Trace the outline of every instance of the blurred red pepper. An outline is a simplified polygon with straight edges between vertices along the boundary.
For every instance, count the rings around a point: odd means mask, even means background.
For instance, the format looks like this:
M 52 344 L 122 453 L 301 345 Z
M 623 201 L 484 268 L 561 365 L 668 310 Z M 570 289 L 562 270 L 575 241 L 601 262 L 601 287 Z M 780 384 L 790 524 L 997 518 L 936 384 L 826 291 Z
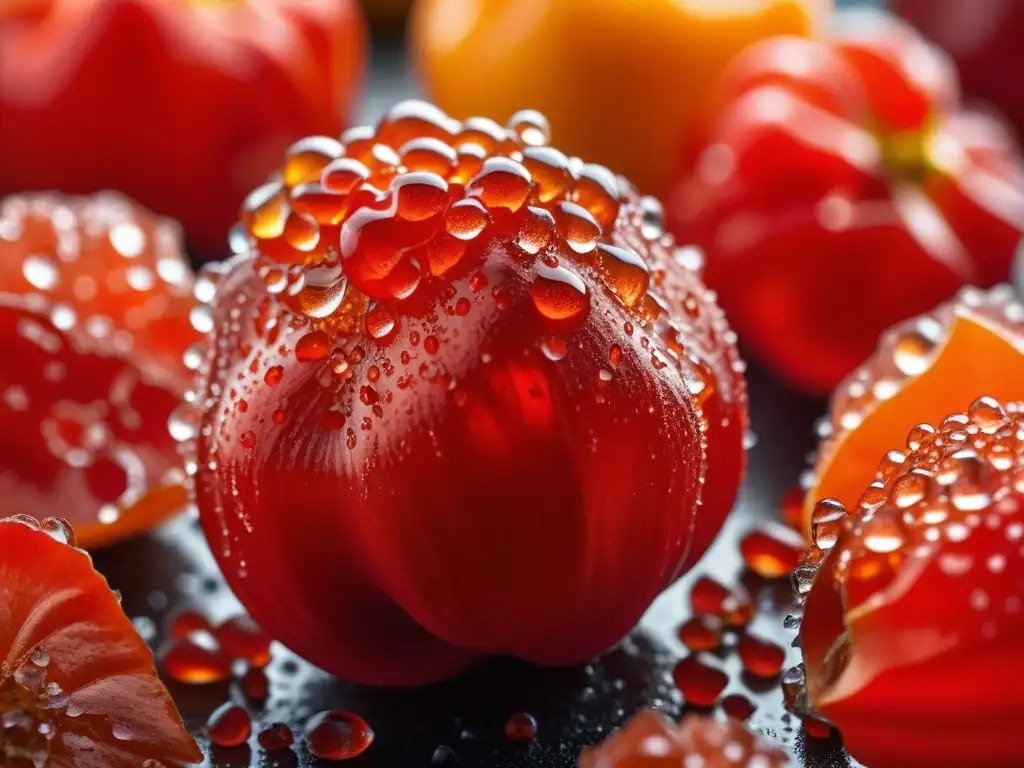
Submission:
M 310 133 L 337 134 L 344 126 L 363 69 L 364 30 L 355 0 L 75 0 L 29 0 L 0 4 L 0 194 L 40 189 L 85 193 L 106 188 L 121 190 L 152 209 L 181 220 L 190 239 L 205 252 L 225 251 L 226 235 L 246 191 L 263 179 L 274 161 L 293 140 Z
M 1024 70 L 1024 47 L 1019 43 L 1024 34 L 1024 3 L 1014 0 L 888 0 L 890 8 L 917 26 L 925 35 L 944 48 L 952 57 L 958 66 L 965 95 L 989 102 L 1003 112 L 1014 124 L 1019 136 L 1024 136 L 1024 90 L 1021 86 L 1019 74 Z
M 666 201 L 669 224 L 682 241 L 698 243 L 707 253 L 706 277 L 741 338 L 776 374 L 807 392 L 825 394 L 872 351 L 881 331 L 903 318 L 921 313 L 953 295 L 964 284 L 987 286 L 1006 280 L 1024 228 L 1024 165 L 1011 137 L 994 118 L 960 109 L 955 70 L 949 58 L 900 21 L 879 12 L 867 11 L 843 15 L 839 33 L 826 42 L 783 36 L 755 45 L 739 56 L 724 77 L 699 144 L 686 150 L 679 181 Z

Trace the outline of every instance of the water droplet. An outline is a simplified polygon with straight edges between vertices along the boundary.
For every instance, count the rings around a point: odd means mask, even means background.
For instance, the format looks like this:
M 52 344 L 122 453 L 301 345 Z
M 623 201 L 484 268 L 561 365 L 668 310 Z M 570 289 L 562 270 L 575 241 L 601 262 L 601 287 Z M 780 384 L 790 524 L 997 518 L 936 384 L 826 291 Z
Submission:
M 330 760 L 344 760 L 354 758 L 364 753 L 372 745 L 375 734 L 364 720 L 354 713 L 337 710 L 331 710 L 316 714 L 306 724 L 306 737 L 308 750 L 315 756 Z
M 239 746 L 247 741 L 251 733 L 251 719 L 247 711 L 231 702 L 227 702 L 216 709 L 210 716 L 207 722 L 207 732 L 212 743 L 218 746 L 227 748 Z
M 692 651 L 710 651 L 718 648 L 722 641 L 722 621 L 716 616 L 709 614 L 697 614 L 679 627 L 678 634 L 679 640 Z
M 370 169 L 358 161 L 351 158 L 339 158 L 326 165 L 321 175 L 321 183 L 326 190 L 337 195 L 349 195 L 358 186 L 365 182 L 370 176 Z
M 576 203 L 563 201 L 553 211 L 557 231 L 571 249 L 577 253 L 584 254 L 593 251 L 602 233 L 601 227 L 590 212 Z
M 445 229 L 451 235 L 461 240 L 471 240 L 479 235 L 489 222 L 490 217 L 486 207 L 478 199 L 468 198 L 459 201 L 450 206 L 445 217 Z
M 1009 424 L 1007 413 L 1000 403 L 991 397 L 980 397 L 970 407 L 968 413 L 969 420 L 979 428 L 984 434 L 994 434 Z
M 673 672 L 673 678 L 677 688 L 682 692 L 686 704 L 698 707 L 712 707 L 728 683 L 728 676 L 723 672 L 702 662 L 696 655 L 690 655 L 679 662 Z
M 831 549 L 837 541 L 841 528 L 841 521 L 846 515 L 846 509 L 837 499 L 827 498 L 816 503 L 812 515 L 812 538 L 816 546 L 822 549 Z
M 579 319 L 589 308 L 589 300 L 586 284 L 576 273 L 563 266 L 551 267 L 539 261 L 535 266 L 536 277 L 530 285 L 530 292 L 534 305 L 541 315 L 554 321 Z
M 53 517 L 44 519 L 41 524 L 42 531 L 46 533 L 52 538 L 62 543 L 72 547 L 76 546 L 76 535 L 72 526 L 66 519 Z
M 543 340 L 541 345 L 543 353 L 549 360 L 556 361 L 560 361 L 566 356 L 568 348 L 567 344 L 564 338 L 558 335 L 551 335 Z
M 526 201 L 532 186 L 531 176 L 523 165 L 506 157 L 489 157 L 484 161 L 482 169 L 469 183 L 466 188 L 466 197 L 476 197 L 488 208 L 503 207 L 513 211 L 519 210 Z
M 252 236 L 258 239 L 273 239 L 282 235 L 289 210 L 288 203 L 282 185 L 278 182 L 272 182 L 259 187 L 252 191 L 243 203 L 240 218 L 241 222 Z
M 546 145 L 550 143 L 550 128 L 547 118 L 541 113 L 535 110 L 522 110 L 513 114 L 508 123 L 508 128 L 517 135 L 524 145 L 537 147 Z
M 318 330 L 309 332 L 300 338 L 296 344 L 295 350 L 296 358 L 301 362 L 314 362 L 326 358 L 330 350 L 330 345 L 328 337 L 326 333 Z
M 894 362 L 901 372 L 909 376 L 915 376 L 921 374 L 927 369 L 931 354 L 935 347 L 935 343 L 930 339 L 918 331 L 912 331 L 903 335 L 897 340 L 893 350 Z
M 647 266 L 642 257 L 633 250 L 600 243 L 597 246 L 597 266 L 607 285 L 626 307 L 633 307 L 646 294 L 650 278 Z
M 60 278 L 58 267 L 51 258 L 42 255 L 34 254 L 26 257 L 22 263 L 22 273 L 26 280 L 34 287 L 40 290 L 50 290 L 56 287 Z
M 277 365 L 267 369 L 264 376 L 264 382 L 270 386 L 275 386 L 284 378 L 284 371 L 283 366 Z
M 178 442 L 186 442 L 196 437 L 200 415 L 191 404 L 184 403 L 178 406 L 170 415 L 168 421 L 168 429 L 172 439 Z
M 308 136 L 292 144 L 287 151 L 281 171 L 283 183 L 290 188 L 300 184 L 319 181 L 326 166 L 345 151 L 337 139 L 324 136 Z

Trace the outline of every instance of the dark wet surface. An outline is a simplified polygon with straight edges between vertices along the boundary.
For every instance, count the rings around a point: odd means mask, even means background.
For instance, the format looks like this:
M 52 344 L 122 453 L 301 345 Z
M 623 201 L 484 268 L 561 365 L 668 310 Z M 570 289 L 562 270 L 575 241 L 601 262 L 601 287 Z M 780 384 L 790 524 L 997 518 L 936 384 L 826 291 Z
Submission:
M 190 728 L 202 741 L 205 718 L 229 697 L 248 705 L 256 723 L 249 748 L 210 751 L 207 765 L 244 766 L 318 766 L 303 749 L 300 737 L 292 751 L 270 757 L 257 747 L 256 732 L 272 722 L 285 722 L 300 734 L 303 721 L 317 711 L 329 708 L 353 710 L 365 718 L 376 732 L 376 742 L 366 754 L 348 765 L 379 768 L 428 768 L 437 748 L 447 746 L 466 768 L 567 768 L 574 765 L 580 747 L 597 742 L 643 707 L 656 707 L 675 717 L 683 714 L 684 702 L 672 682 L 672 669 L 685 652 L 675 633 L 689 615 L 687 587 L 698 575 L 709 574 L 728 584 L 742 580 L 761 594 L 761 609 L 749 630 L 789 647 L 794 635 L 781 627 L 788 592 L 784 582 L 771 584 L 743 572 L 736 543 L 757 521 L 775 518 L 780 497 L 796 484 L 813 444 L 813 421 L 823 412 L 823 403 L 802 400 L 755 370 L 750 376 L 753 429 L 759 440 L 750 453 L 750 470 L 740 500 L 718 541 L 696 569 L 657 600 L 630 639 L 587 666 L 550 671 L 503 658 L 491 661 L 448 683 L 408 691 L 382 690 L 343 683 L 313 669 L 276 645 L 269 673 L 271 696 L 262 706 L 246 701 L 237 683 L 209 686 L 169 685 Z M 146 538 L 99 553 L 95 563 L 122 593 L 125 609 L 158 646 L 167 615 L 184 606 L 197 607 L 218 621 L 240 610 L 217 571 L 196 524 L 185 517 Z M 758 706 L 749 722 L 772 739 L 788 745 L 799 764 L 821 768 L 848 765 L 836 743 L 804 738 L 798 721 L 785 713 L 778 681 L 764 683 L 743 674 L 728 636 L 726 649 L 710 659 L 729 673 L 730 683 L 724 694 L 743 693 Z M 538 736 L 531 744 L 514 744 L 505 740 L 502 727 L 510 715 L 523 710 L 533 714 L 539 723 Z M 787 664 L 795 662 L 797 652 L 790 648 Z

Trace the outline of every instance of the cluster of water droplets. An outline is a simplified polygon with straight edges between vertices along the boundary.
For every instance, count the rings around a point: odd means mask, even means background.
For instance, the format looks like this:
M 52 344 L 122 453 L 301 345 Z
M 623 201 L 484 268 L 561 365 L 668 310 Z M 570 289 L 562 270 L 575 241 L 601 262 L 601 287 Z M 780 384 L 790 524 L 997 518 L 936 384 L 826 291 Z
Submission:
M 830 575 L 842 586 L 848 604 L 854 594 L 862 602 L 865 591 L 878 592 L 913 558 L 934 559 L 940 571 L 951 579 L 971 579 L 973 569 L 986 569 L 994 575 L 1006 569 L 1008 557 L 1024 557 L 1024 530 L 1019 499 L 1024 490 L 1024 419 L 1017 404 L 1003 405 L 989 397 L 980 397 L 963 413 L 948 416 L 936 427 L 923 423 L 910 430 L 905 449 L 889 451 L 881 460 L 874 480 L 851 510 L 835 499 L 821 499 L 814 507 L 812 518 L 812 544 L 791 576 L 797 610 L 786 619 L 786 628 L 800 629 L 803 606 L 822 567 L 831 569 Z M 997 596 L 977 589 L 972 592 L 963 621 L 978 630 L 986 640 L 995 636 L 999 628 L 990 611 L 1020 612 L 1022 605 L 1018 595 Z M 782 680 L 788 706 L 797 712 L 811 713 L 804 665 L 790 669 Z M 978 529 L 1000 533 L 1008 553 L 992 552 L 979 561 L 968 542 Z M 831 676 L 842 672 L 841 646 L 825 664 Z M 845 604 L 846 612 L 856 605 Z
M 1008 337 L 1024 331 L 1024 308 L 1006 284 L 987 290 L 967 286 L 953 299 L 930 314 L 904 321 L 882 335 L 876 353 L 862 366 L 849 376 L 833 395 L 829 417 L 821 420 L 817 426 L 818 435 L 824 442 L 820 453 L 826 457 L 846 432 L 856 428 L 875 404 L 894 396 L 908 379 L 918 376 L 930 367 L 941 350 L 958 315 L 966 313 L 1005 331 Z M 807 473 L 801 484 L 807 489 L 815 484 L 813 474 Z
M 155 482 L 174 479 L 148 476 L 160 461 L 114 435 L 139 430 L 145 416 L 132 405 L 137 389 L 156 385 L 176 397 L 181 385 L 177 361 L 136 343 L 136 337 L 155 319 L 174 314 L 174 309 L 188 301 L 193 277 L 183 255 L 180 232 L 174 223 L 146 213 L 121 196 L 105 193 L 82 199 L 50 194 L 13 196 L 0 202 L 0 252 L 20 262 L 21 284 L 12 276 L 0 294 L 0 306 L 22 313 L 16 329 L 25 342 L 38 346 L 50 359 L 42 371 L 25 371 L 0 393 L 0 409 L 17 414 L 46 412 L 39 419 L 42 443 L 68 469 L 55 479 L 47 493 L 93 497 L 99 522 L 112 523 Z M 73 364 L 80 354 L 131 361 L 111 382 L 106 396 L 85 404 L 76 396 Z M 67 387 L 67 395 L 59 402 L 39 401 L 40 394 L 27 384 L 38 376 L 50 387 Z M 0 489 L 9 495 L 33 494 L 14 473 L 0 473 Z M 111 314 L 111 297 L 115 298 L 117 313 Z
M 200 428 L 201 413 L 235 385 L 208 377 L 233 355 L 249 355 L 252 349 L 231 349 L 228 340 L 249 322 L 262 342 L 300 363 L 319 363 L 323 386 L 337 390 L 350 381 L 372 347 L 385 348 L 403 333 L 403 344 L 424 351 L 417 376 L 452 392 L 458 404 L 466 398 L 451 373 L 432 359 L 449 339 L 443 316 L 467 316 L 488 299 L 501 312 L 516 299 L 506 285 L 490 284 L 494 260 L 520 275 L 531 305 L 551 331 L 537 340 L 540 351 L 553 362 L 563 359 L 570 350 L 569 336 L 591 313 L 593 289 L 605 291 L 625 310 L 617 321 L 626 337 L 634 336 L 655 369 L 671 365 L 680 370 L 697 408 L 715 391 L 715 373 L 705 360 L 736 340 L 698 278 L 703 258 L 694 249 L 677 249 L 663 230 L 661 206 L 652 198 L 640 198 L 625 181 L 603 167 L 584 163 L 548 146 L 547 120 L 534 111 L 517 112 L 504 127 L 488 119 L 453 120 L 428 104 L 411 100 L 395 106 L 375 128 L 352 128 L 339 138 L 311 137 L 292 145 L 279 171 L 246 199 L 231 241 L 240 261 L 248 260 L 262 284 L 264 297 L 256 304 L 235 296 L 218 297 L 217 286 L 235 264 L 207 266 L 197 283 L 193 325 L 208 337 L 185 354 L 186 364 L 201 375 L 197 392 L 171 420 L 172 434 L 188 448 Z M 356 389 L 361 403 L 379 417 L 393 394 L 377 384 L 410 364 L 408 350 L 400 358 L 362 367 Z M 341 404 L 320 419 L 325 429 L 344 429 L 351 448 L 361 430 L 372 429 L 371 416 L 353 420 L 352 409 Z M 671 295 L 684 309 L 682 315 L 668 311 L 668 300 L 659 294 L 666 259 L 688 279 L 686 295 Z M 623 358 L 623 345 L 610 344 L 607 362 L 598 372 L 599 384 L 611 381 Z M 289 368 L 262 368 L 252 360 L 252 375 L 278 380 Z M 395 388 L 404 390 L 413 382 L 407 372 L 396 377 Z M 194 474 L 197 462 L 187 454 L 187 467 Z M 433 302 L 435 309 L 423 311 L 419 300 Z M 234 407 L 247 407 L 246 397 L 238 395 Z M 660 260 L 647 257 L 658 248 Z M 224 311 L 237 298 L 240 306 Z M 242 439 L 252 446 L 255 434 Z
M 59 734 L 61 718 L 68 714 L 70 698 L 57 682 L 48 678 L 50 655 L 43 647 L 36 647 L 8 679 L 0 679 L 0 759 L 0 763 L 28 764 L 38 768 L 45 768 L 50 757 L 54 741 Z M 71 546 L 75 546 L 75 535 L 71 526 L 64 520 L 57 518 L 48 518 L 41 522 L 27 515 L 19 515 L 0 521 L 4 524 L 21 524 L 45 533 L 60 542 Z

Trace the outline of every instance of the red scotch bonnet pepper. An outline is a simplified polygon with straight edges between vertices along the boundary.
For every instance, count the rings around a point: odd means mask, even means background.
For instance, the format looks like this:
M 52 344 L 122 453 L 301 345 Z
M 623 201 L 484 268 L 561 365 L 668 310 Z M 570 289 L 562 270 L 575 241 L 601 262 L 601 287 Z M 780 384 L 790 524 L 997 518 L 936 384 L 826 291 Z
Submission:
M 661 230 L 659 206 L 603 167 L 587 164 L 547 146 L 547 122 L 536 112 L 517 113 L 505 127 L 481 118 L 458 122 L 426 104 L 410 102 L 397 105 L 376 128 L 302 140 L 287 153 L 276 179 L 252 192 L 242 209 L 237 258 L 201 275 L 198 293 L 210 302 L 195 317 L 208 338 L 189 355 L 199 366 L 196 397 L 173 417 L 193 479 L 204 530 L 234 591 L 263 628 L 313 662 L 347 679 L 378 684 L 416 684 L 447 677 L 488 654 L 508 654 L 549 666 L 580 662 L 614 644 L 631 629 L 652 600 L 704 552 L 731 506 L 744 469 L 745 387 L 731 331 L 699 277 L 699 253 L 677 247 Z
M 782 36 L 756 44 L 737 57 L 724 77 L 703 131 L 704 139 L 686 151 L 677 183 L 665 200 L 669 226 L 680 240 L 697 243 L 707 254 L 706 277 L 743 342 L 782 378 L 809 393 L 824 395 L 871 353 L 881 332 L 898 321 L 929 310 L 966 285 L 990 286 L 1009 278 L 1012 260 L 1024 230 L 1024 166 L 1011 134 L 994 117 L 961 108 L 955 69 L 948 56 L 900 20 L 872 10 L 840 15 L 837 32 L 825 41 Z
M 344 126 L 363 71 L 364 31 L 359 7 L 354 0 L 22 0 L 0 4 L 0 194 L 51 189 L 80 194 L 113 188 L 182 223 L 189 239 L 205 253 L 224 253 L 224 237 L 246 192 L 260 181 L 289 143 L 311 132 L 338 133 Z

